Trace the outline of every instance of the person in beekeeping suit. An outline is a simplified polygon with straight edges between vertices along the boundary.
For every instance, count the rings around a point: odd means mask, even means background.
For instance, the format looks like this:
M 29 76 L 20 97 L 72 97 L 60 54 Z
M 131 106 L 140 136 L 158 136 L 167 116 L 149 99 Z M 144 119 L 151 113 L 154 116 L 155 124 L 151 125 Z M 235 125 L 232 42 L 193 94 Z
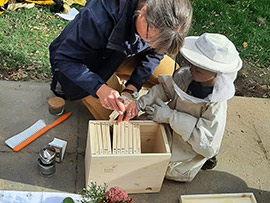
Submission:
M 227 114 L 227 101 L 233 97 L 235 93 L 234 81 L 238 72 L 242 66 L 242 61 L 233 43 L 224 35 L 212 33 L 205 33 L 199 37 L 197 36 L 190 36 L 185 38 L 183 47 L 179 50 L 183 56 L 190 64 L 175 71 L 173 76 L 159 76 L 159 84 L 150 89 L 148 93 L 140 98 L 137 102 L 139 109 L 147 113 L 148 118 L 160 123 L 164 123 L 170 130 L 171 134 L 168 139 L 171 144 L 171 148 L 172 156 L 166 174 L 167 179 L 179 181 L 191 181 L 201 169 L 211 169 L 215 167 L 217 162 L 216 157 L 220 148 L 225 130 Z

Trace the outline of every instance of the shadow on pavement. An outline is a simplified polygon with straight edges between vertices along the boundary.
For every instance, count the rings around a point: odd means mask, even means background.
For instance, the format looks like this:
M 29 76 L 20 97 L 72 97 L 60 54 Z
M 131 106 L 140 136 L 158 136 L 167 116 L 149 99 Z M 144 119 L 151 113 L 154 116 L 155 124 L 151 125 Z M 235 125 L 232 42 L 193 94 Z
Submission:
M 159 193 L 147 194 L 135 194 L 130 196 L 134 199 L 134 202 L 145 203 L 153 202 L 158 203 L 162 203 L 166 202 L 171 203 L 177 203 L 180 195 L 201 194 L 206 194 L 229 193 L 253 193 L 258 203 L 270 203 L 270 191 L 265 191 L 252 188 L 247 185 L 245 181 L 240 178 L 228 173 L 220 171 L 216 171 L 212 170 L 213 171 L 201 171 L 195 179 L 190 183 L 182 183 L 168 180 L 164 180 L 164 182 L 161 190 Z

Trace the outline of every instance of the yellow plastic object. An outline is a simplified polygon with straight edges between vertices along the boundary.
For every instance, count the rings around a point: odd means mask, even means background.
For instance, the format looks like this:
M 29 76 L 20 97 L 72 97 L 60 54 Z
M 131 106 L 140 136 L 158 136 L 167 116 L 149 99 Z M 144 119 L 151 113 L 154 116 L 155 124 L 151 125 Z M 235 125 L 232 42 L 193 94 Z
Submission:
M 9 0 L 0 0 L 0 15 L 7 9 L 8 3 Z
M 51 5 L 56 3 L 52 0 L 25 0 L 25 2 L 38 4 L 45 5 Z
M 70 6 L 73 4 L 78 4 L 82 6 L 85 6 L 86 2 L 86 0 L 64 0 L 64 3 Z

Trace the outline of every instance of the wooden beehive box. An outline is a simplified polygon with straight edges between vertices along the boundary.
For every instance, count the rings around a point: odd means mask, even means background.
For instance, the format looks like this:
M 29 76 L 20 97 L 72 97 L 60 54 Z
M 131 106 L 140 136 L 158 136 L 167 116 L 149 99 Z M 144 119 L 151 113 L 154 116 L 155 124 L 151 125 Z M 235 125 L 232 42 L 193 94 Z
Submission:
M 211 194 L 191 195 L 181 195 L 179 201 L 181 203 L 257 203 L 257 202 L 253 193 L 229 193 L 227 194 Z
M 96 136 L 96 130 L 95 125 L 109 125 L 108 121 L 89 121 L 89 125 L 85 158 L 86 180 L 86 185 L 90 185 L 90 181 L 96 181 L 98 184 L 103 185 L 105 181 L 109 187 L 117 186 L 125 190 L 129 193 L 151 193 L 160 191 L 168 164 L 171 156 L 170 150 L 164 127 L 162 124 L 158 124 L 152 121 L 131 121 L 127 123 L 138 126 L 140 134 L 140 138 L 139 142 L 141 143 L 140 152 L 123 154 L 114 154 L 112 147 L 110 152 L 103 150 L 103 154 L 98 153 L 96 146 L 98 140 L 93 138 Z M 110 139 L 113 144 L 113 137 L 112 135 L 114 130 L 110 127 Z M 116 126 L 115 122 L 114 126 Z

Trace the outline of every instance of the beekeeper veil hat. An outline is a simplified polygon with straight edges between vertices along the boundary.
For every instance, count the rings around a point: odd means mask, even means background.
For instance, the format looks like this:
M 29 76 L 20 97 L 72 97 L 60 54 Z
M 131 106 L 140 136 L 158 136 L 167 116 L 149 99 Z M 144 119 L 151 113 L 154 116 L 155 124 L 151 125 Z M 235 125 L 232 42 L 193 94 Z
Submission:
M 232 42 L 225 36 L 220 34 L 212 33 L 205 33 L 199 37 L 197 36 L 190 36 L 185 38 L 183 46 L 180 51 L 184 58 L 188 60 L 192 64 L 203 69 L 213 72 L 217 73 L 217 77 L 215 85 L 213 89 L 213 93 L 208 97 L 212 101 L 218 101 L 227 100 L 233 97 L 235 93 L 235 88 L 233 83 L 237 76 L 237 72 L 241 69 L 242 65 L 242 61 L 237 50 Z
M 199 37 L 197 36 L 190 36 L 185 38 L 183 46 L 180 51 L 184 58 L 185 58 L 192 64 L 206 70 L 217 73 L 226 73 L 237 72 L 242 66 L 242 61 L 237 50 L 232 42 L 225 36 L 220 34 L 212 33 L 205 33 Z

